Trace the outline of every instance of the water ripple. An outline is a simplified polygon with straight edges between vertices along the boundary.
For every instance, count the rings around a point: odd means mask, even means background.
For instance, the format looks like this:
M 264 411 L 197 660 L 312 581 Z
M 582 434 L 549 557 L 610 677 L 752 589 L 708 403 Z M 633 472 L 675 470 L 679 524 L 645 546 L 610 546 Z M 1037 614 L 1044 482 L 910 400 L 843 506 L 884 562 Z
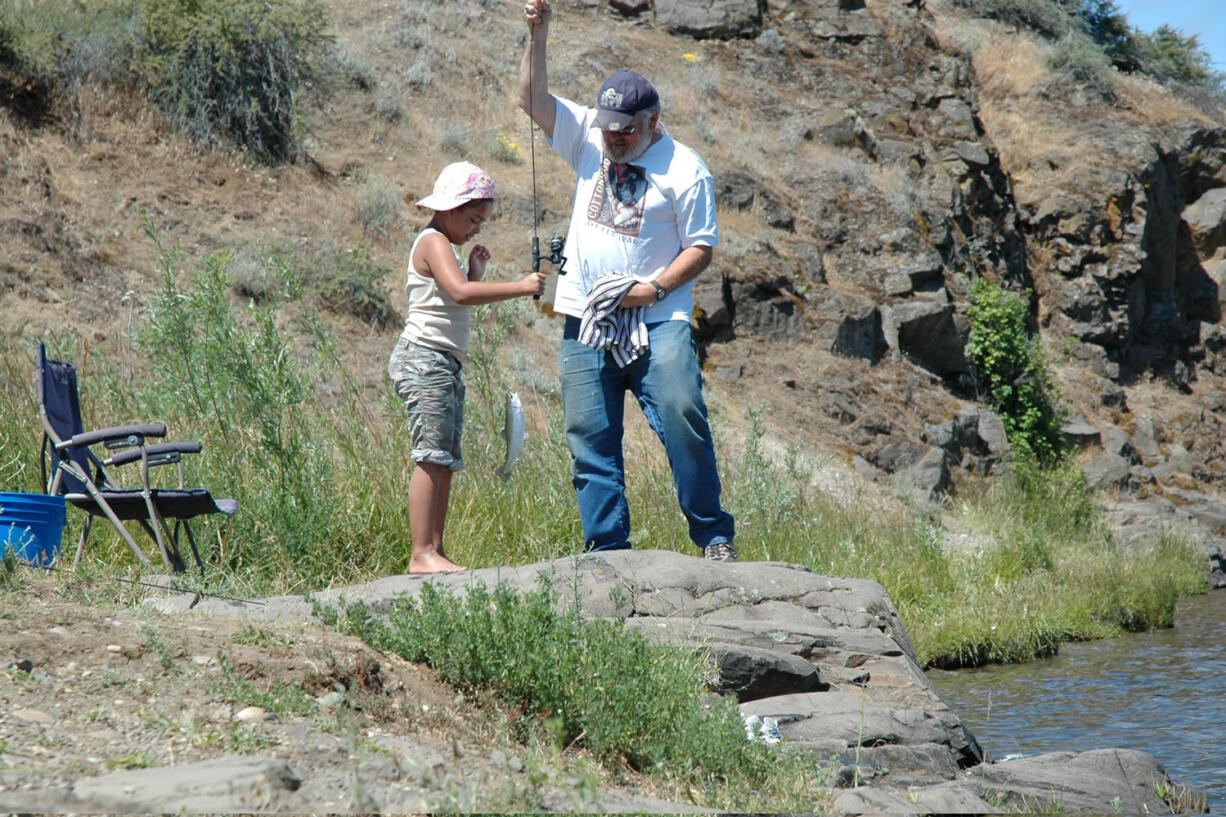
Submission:
M 1209 593 L 1180 604 L 1173 629 L 1095 642 L 1062 645 L 1058 656 L 1029 664 L 950 672 L 931 671 L 929 675 L 940 695 L 976 737 L 992 759 L 1018 753 L 1032 755 L 1051 751 L 1128 748 L 1146 751 L 1158 758 L 1176 782 L 1200 788 L 1207 793 L 1211 812 L 1226 809 L 1226 733 L 1221 702 L 1226 699 L 1226 590 Z

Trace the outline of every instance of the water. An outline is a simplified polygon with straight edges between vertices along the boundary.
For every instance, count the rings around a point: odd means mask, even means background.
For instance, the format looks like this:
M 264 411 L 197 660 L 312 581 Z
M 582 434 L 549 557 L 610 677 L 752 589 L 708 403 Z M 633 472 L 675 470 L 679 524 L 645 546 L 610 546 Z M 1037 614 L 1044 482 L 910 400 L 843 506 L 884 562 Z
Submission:
M 1145 751 L 1157 757 L 1175 782 L 1205 791 L 1211 813 L 1226 811 L 1226 654 L 1226 590 L 1218 590 L 1178 605 L 1175 628 L 1096 642 L 1061 645 L 1059 656 L 1023 665 L 997 666 L 952 672 L 930 671 L 929 676 L 942 698 L 980 742 L 989 757 L 998 760 L 1010 754 L 1033 755 L 1051 751 L 1127 748 Z

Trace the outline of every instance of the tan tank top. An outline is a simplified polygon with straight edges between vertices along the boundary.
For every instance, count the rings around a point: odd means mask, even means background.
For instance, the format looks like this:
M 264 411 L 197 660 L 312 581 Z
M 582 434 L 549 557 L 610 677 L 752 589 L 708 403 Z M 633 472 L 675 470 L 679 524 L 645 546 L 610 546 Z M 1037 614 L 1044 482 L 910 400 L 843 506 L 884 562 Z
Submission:
M 421 232 L 415 240 L 409 254 L 406 288 L 409 308 L 405 328 L 401 336 L 406 341 L 454 354 L 462 363 L 468 363 L 467 352 L 471 321 L 471 307 L 458 304 L 440 287 L 434 278 L 420 274 L 413 266 L 413 257 L 419 242 L 430 233 L 443 234 L 434 228 L 427 228 Z M 466 279 L 468 275 L 466 266 L 453 244 L 452 249 L 461 272 Z

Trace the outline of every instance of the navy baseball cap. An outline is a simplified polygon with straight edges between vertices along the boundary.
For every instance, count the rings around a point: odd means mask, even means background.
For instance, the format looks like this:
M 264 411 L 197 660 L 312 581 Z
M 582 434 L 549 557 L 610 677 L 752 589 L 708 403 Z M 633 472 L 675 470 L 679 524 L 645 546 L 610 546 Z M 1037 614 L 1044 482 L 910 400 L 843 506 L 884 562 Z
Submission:
M 618 131 L 628 126 L 639 112 L 659 103 L 658 93 L 648 80 L 636 72 L 624 68 L 611 75 L 602 86 L 598 99 L 598 112 L 592 125 L 603 130 Z

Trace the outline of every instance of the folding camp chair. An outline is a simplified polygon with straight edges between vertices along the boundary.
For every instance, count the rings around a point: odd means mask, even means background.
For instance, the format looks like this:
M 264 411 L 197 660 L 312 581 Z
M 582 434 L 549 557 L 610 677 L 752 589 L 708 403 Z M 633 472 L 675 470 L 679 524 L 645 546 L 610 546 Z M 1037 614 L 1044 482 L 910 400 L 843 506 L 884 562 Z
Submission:
M 146 437 L 164 438 L 168 430 L 162 423 L 142 423 L 85 431 L 82 423 L 75 368 L 69 363 L 47 359 L 44 344 L 38 344 L 37 385 L 43 429 L 42 473 L 46 494 L 64 494 L 66 501 L 86 513 L 73 564 L 79 564 L 94 517 L 106 517 L 145 567 L 151 564 L 123 522 L 136 520 L 157 545 L 167 569 L 180 573 L 187 569 L 179 549 L 180 529 L 185 530 L 197 565 L 203 574 L 204 566 L 188 519 L 204 514 L 235 514 L 239 505 L 234 499 L 214 499 L 206 488 L 185 488 L 182 455 L 201 452 L 199 441 L 170 442 L 146 444 Z M 151 487 L 150 468 L 170 464 L 178 465 L 178 486 L 174 488 Z M 121 466 L 140 463 L 140 487 L 126 488 L 112 476 Z M 114 453 L 102 460 L 91 447 L 98 445 Z M 175 521 L 172 532 L 166 519 Z

